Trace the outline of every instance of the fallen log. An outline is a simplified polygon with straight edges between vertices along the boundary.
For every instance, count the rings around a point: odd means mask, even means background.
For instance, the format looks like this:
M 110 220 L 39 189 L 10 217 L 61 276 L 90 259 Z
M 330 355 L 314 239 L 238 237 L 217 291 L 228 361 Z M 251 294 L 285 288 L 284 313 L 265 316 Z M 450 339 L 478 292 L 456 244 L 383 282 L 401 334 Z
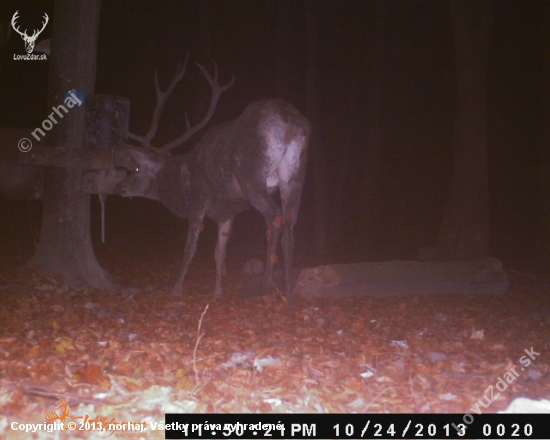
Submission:
M 357 296 L 364 295 L 374 297 L 409 296 L 433 294 L 453 294 L 468 295 L 491 294 L 504 294 L 509 286 L 508 276 L 502 267 L 502 262 L 494 257 L 480 260 L 460 262 L 443 262 L 395 261 L 329 265 L 304 269 L 300 273 L 295 289 L 295 293 L 305 299 Z

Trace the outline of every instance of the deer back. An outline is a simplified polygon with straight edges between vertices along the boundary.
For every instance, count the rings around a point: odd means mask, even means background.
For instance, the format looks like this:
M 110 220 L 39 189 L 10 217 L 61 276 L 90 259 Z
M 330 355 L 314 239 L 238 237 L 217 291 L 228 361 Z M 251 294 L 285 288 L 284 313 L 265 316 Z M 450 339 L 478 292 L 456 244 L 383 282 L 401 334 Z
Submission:
M 251 206 L 244 199 L 243 186 L 259 191 L 275 192 L 282 178 L 287 183 L 294 179 L 302 182 L 305 172 L 305 157 L 309 132 L 309 122 L 293 106 L 280 99 L 273 99 L 255 102 L 249 105 L 240 117 L 233 121 L 216 126 L 208 130 L 194 151 L 193 172 L 202 185 L 201 191 L 208 194 L 214 205 L 218 203 L 231 203 L 236 207 L 241 204 L 243 210 Z

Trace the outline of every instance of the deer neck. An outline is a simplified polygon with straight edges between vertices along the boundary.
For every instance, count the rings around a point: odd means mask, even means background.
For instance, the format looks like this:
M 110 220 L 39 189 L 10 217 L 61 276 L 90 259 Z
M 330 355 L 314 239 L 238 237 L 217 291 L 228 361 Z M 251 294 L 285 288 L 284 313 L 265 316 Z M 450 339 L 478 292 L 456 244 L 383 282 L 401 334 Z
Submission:
M 156 188 L 155 192 L 158 200 L 162 202 L 167 207 L 176 215 L 180 217 L 187 217 L 189 208 L 190 176 L 190 169 L 188 159 L 185 155 L 180 155 L 171 157 L 165 161 L 157 176 Z

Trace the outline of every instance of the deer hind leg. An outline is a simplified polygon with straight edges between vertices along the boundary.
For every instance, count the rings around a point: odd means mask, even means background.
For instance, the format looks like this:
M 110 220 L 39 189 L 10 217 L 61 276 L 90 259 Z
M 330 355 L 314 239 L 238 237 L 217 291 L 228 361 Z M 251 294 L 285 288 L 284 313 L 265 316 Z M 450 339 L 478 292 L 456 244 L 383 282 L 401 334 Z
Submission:
M 282 215 L 284 220 L 282 240 L 282 248 L 284 263 L 284 271 L 285 293 L 287 299 L 290 305 L 293 306 L 293 288 L 291 280 L 292 276 L 292 268 L 294 245 L 293 229 L 296 222 L 299 210 L 302 189 L 302 185 L 298 178 L 298 181 L 280 185 L 282 208 Z
M 215 250 L 216 272 L 216 282 L 215 286 L 214 297 L 218 298 L 222 296 L 222 277 L 226 255 L 227 244 L 231 234 L 234 217 L 229 218 L 231 219 L 218 223 L 218 233 L 217 244 Z
M 277 255 L 279 241 L 283 219 L 280 209 L 278 209 L 275 215 L 264 216 L 267 228 L 267 251 L 265 268 L 264 273 L 264 288 L 268 289 L 274 286 L 273 277 L 274 264 L 278 262 L 278 253 Z
M 246 199 L 263 215 L 267 228 L 267 250 L 266 261 L 263 280 L 264 289 L 268 289 L 274 286 L 273 277 L 273 268 L 278 259 L 277 254 L 279 240 L 284 220 L 281 209 L 275 202 L 266 190 L 257 191 L 250 187 L 245 192 Z M 242 185 L 242 187 L 248 187 L 248 185 Z
M 195 254 L 199 237 L 203 227 L 204 212 L 201 215 L 189 218 L 189 228 L 185 245 L 183 261 L 179 277 L 172 289 L 171 296 L 178 297 L 182 296 L 183 292 L 183 286 L 188 268 Z

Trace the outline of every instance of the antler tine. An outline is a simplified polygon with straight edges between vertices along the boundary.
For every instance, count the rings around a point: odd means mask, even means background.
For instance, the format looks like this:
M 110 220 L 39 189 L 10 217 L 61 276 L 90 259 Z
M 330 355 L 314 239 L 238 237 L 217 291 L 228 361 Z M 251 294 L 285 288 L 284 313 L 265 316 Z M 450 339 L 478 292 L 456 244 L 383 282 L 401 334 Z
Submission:
M 210 84 L 213 89 L 219 89 L 220 93 L 225 91 L 231 87 L 234 83 L 235 78 L 233 74 L 233 76 L 229 83 L 225 86 L 219 86 L 218 81 L 218 65 L 213 59 L 212 61 L 215 67 L 214 78 L 211 77 L 205 67 L 198 63 L 196 63 L 207 80 Z
M 187 66 L 189 55 L 189 51 L 186 55 L 184 62 L 182 67 L 182 61 L 180 60 L 176 69 L 176 71 L 169 87 L 163 93 L 160 89 L 158 81 L 158 73 L 155 69 L 155 86 L 157 98 L 162 97 L 165 95 L 169 96 L 177 84 L 185 74 Z
M 235 78 L 233 76 L 229 83 L 224 86 L 220 86 L 218 82 L 218 67 L 215 61 L 212 60 L 215 68 L 214 71 L 214 77 L 211 76 L 206 68 L 200 64 L 196 63 L 210 86 L 212 91 L 212 95 L 209 109 L 201 121 L 191 128 L 186 115 L 186 122 L 187 128 L 185 133 L 178 138 L 158 149 L 164 152 L 168 152 L 183 144 L 185 142 L 192 136 L 206 125 L 213 115 L 217 106 L 220 97 L 222 93 L 231 87 L 234 83 Z
M 122 126 L 119 120 L 119 126 L 128 137 L 140 143 L 145 149 L 152 150 L 151 141 L 156 134 L 163 109 L 169 97 L 177 84 L 182 78 L 185 75 L 189 56 L 188 52 L 182 65 L 182 61 L 179 62 L 172 80 L 169 86 L 164 92 L 160 89 L 157 70 L 155 70 L 154 79 L 156 95 L 156 104 L 151 123 L 150 129 L 145 136 L 141 136 L 131 133 Z
M 130 138 L 139 142 L 143 145 L 143 144 L 145 137 L 137 135 L 134 134 L 129 131 L 122 124 L 120 120 L 118 111 L 116 111 L 116 118 L 118 126 L 124 134 L 125 134 Z M 127 145 L 129 144 L 124 144 Z
M 34 30 L 33 33 L 32 37 L 33 37 L 41 33 L 45 28 L 49 20 L 48 14 L 44 13 L 44 17 L 43 18 L 44 20 L 42 24 L 42 29 L 38 30 Z
M 15 25 L 16 21 L 19 17 L 19 11 L 15 11 L 17 12 L 13 15 L 11 22 L 12 26 L 16 32 L 23 36 L 23 33 L 20 31 L 18 26 Z

